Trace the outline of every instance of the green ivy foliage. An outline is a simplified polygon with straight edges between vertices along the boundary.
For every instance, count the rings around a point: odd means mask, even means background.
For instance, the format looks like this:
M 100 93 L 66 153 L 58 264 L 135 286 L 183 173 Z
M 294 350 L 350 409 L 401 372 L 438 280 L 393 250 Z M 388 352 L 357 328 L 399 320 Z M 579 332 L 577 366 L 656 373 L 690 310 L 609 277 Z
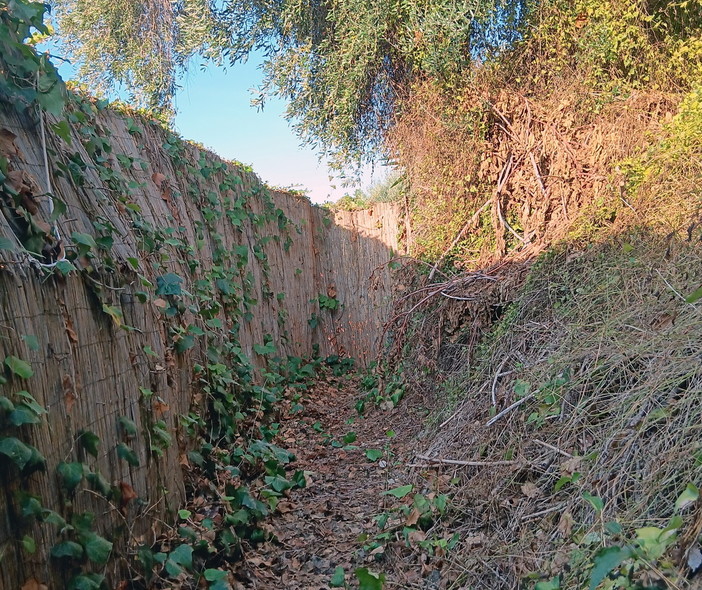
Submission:
M 0 0 L 0 97 L 21 109 L 36 104 L 46 111 L 58 116 L 62 113 L 65 97 L 65 89 L 56 69 L 47 55 L 37 53 L 31 45 L 33 40 L 49 33 L 49 29 L 44 22 L 47 6 L 42 3 L 28 2 L 24 0 Z

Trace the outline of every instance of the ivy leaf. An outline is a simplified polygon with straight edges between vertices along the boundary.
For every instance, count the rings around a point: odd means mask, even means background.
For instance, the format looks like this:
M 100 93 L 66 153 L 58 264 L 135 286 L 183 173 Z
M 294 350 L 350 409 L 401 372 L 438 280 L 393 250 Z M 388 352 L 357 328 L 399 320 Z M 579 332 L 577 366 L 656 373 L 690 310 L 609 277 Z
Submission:
M 108 499 L 112 497 L 113 494 L 111 485 L 101 473 L 97 472 L 88 472 L 85 477 L 92 489 L 96 491 Z
M 78 434 L 77 440 L 86 452 L 93 456 L 97 458 L 99 448 L 100 438 L 96 434 L 91 431 L 85 430 L 81 430 Z
M 30 447 L 16 438 L 12 437 L 8 437 L 6 438 L 0 439 L 0 453 L 11 459 L 20 470 L 23 470 L 27 464 L 32 458 L 33 453 L 31 447 Z
M 14 405 L 11 400 L 4 396 L 0 396 L 0 410 L 1 410 L 7 413 L 13 411 L 15 406 Z
M 112 550 L 113 544 L 95 533 L 91 532 L 86 534 L 81 535 L 81 541 L 83 544 L 88 559 L 94 563 L 101 565 L 106 563 L 108 560 Z
M 65 101 L 61 87 L 61 85 L 58 80 L 53 80 L 49 77 L 45 75 L 38 80 L 40 92 L 36 95 L 36 101 L 48 112 L 57 117 L 61 116 L 65 105 Z M 49 89 L 45 86 L 49 82 L 54 85 Z M 41 83 L 45 81 L 43 85 Z
M 138 467 L 140 464 L 139 460 L 134 450 L 124 443 L 119 443 L 117 446 L 117 453 L 119 457 L 127 462 L 130 466 L 134 467 Z
M 65 541 L 52 546 L 51 553 L 52 557 L 59 558 L 67 558 L 80 559 L 83 555 L 83 547 L 77 543 L 72 541 Z
M 582 496 L 598 513 L 602 512 L 604 506 L 604 502 L 600 497 L 592 495 L 587 492 L 583 492 Z
M 84 233 L 77 232 L 73 232 L 71 235 L 72 240 L 76 243 L 85 246 L 89 248 L 93 248 L 97 249 L 97 244 L 92 236 L 88 234 Z
M 137 435 L 137 428 L 135 423 L 131 420 L 125 416 L 121 416 L 118 420 L 119 425 L 122 427 L 125 432 L 129 437 Z
M 561 577 L 557 576 L 549 581 L 545 581 L 539 582 L 535 585 L 534 590 L 560 590 L 560 578 Z
M 413 487 L 412 483 L 407 485 L 402 486 L 383 492 L 382 496 L 383 495 L 390 495 L 395 497 L 399 499 L 403 498 L 413 491 Z
M 68 584 L 68 590 L 100 590 L 103 586 L 105 577 L 102 574 L 90 573 L 88 574 L 84 574 L 78 575 L 71 579 Z
M 225 571 L 217 569 L 206 569 L 204 572 L 204 576 L 207 581 L 213 582 L 227 579 L 228 573 Z
M 192 559 L 193 549 L 190 545 L 182 544 L 172 551 L 169 555 L 165 565 L 167 573 L 173 577 L 177 576 L 184 572 L 183 568 L 190 569 L 192 568 Z
M 254 344 L 253 348 L 257 355 L 261 355 L 272 354 L 276 352 L 276 347 L 271 343 L 265 344 L 267 345 Z
M 171 295 L 182 295 L 182 289 L 181 284 L 184 280 L 179 276 L 173 273 L 168 273 L 164 275 L 157 277 L 157 281 L 156 295 L 160 295 L 164 296 Z
M 40 422 L 39 418 L 33 410 L 23 403 L 17 405 L 13 411 L 8 415 L 8 419 L 13 425 L 18 427 L 27 424 L 35 424 Z
M 111 306 L 103 303 L 102 307 L 102 311 L 111 317 L 113 321 L 117 328 L 123 327 L 124 321 L 122 310 L 116 306 Z
M 622 548 L 617 546 L 613 546 L 598 551 L 593 560 L 594 565 L 591 574 L 589 590 L 595 590 L 606 577 L 625 560 L 631 556 L 631 550 L 627 547 Z
M 50 126 L 53 131 L 62 139 L 68 144 L 71 145 L 71 137 L 70 128 L 66 119 L 59 122 Z
M 22 340 L 26 343 L 29 350 L 34 351 L 38 351 L 40 347 L 39 342 L 36 336 L 32 334 L 26 334 L 22 336 Z
M 56 512 L 52 510 L 41 510 L 40 508 L 41 518 L 42 521 L 55 526 L 59 529 L 64 529 L 67 525 L 65 519 Z
M 366 568 L 359 568 L 355 570 L 355 574 L 359 582 L 359 590 L 383 590 L 384 583 L 386 578 L 385 574 L 376 574 L 370 571 Z
M 47 410 L 42 407 L 31 394 L 24 390 L 17 392 L 17 396 L 23 398 L 21 403 L 27 406 L 37 415 L 47 413 Z
M 48 220 L 52 223 L 56 222 L 59 218 L 65 214 L 67 210 L 66 203 L 52 195 L 53 210 Z
M 30 364 L 25 361 L 18 358 L 14 356 L 9 356 L 5 358 L 5 364 L 10 370 L 14 374 L 23 379 L 27 379 L 33 376 L 33 371 Z
M 57 467 L 57 471 L 61 485 L 68 494 L 72 494 L 83 479 L 84 471 L 84 467 L 82 463 L 76 462 L 68 463 L 62 462 Z
M 378 449 L 369 449 L 365 451 L 365 455 L 368 460 L 374 462 L 380 459 L 383 455 L 383 451 Z
M 25 535 L 21 542 L 24 549 L 30 554 L 34 554 L 36 551 L 36 544 L 35 540 L 27 535 Z
M 331 587 L 338 588 L 345 586 L 345 576 L 344 567 L 338 566 L 335 570 L 329 584 Z

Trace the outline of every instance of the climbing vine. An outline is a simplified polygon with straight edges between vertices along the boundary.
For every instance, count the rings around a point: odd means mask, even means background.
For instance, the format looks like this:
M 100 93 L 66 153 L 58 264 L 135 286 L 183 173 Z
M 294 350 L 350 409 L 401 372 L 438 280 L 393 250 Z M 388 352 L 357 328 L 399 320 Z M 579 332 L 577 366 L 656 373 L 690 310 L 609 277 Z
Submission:
M 254 362 L 242 342 L 242 327 L 251 322 L 263 301 L 277 306 L 277 341 L 287 341 L 285 293 L 272 290 L 267 250 L 271 244 L 288 252 L 296 229 L 263 186 L 245 184 L 241 167 L 214 159 L 190 147 L 168 129 L 148 130 L 163 140 L 162 147 L 176 178 L 168 179 L 135 153 L 121 153 L 106 122 L 108 103 L 74 93 L 66 94 L 51 62 L 24 42 L 35 33 L 45 35 L 44 4 L 0 1 L 1 93 L 21 109 L 38 109 L 41 124 L 51 125 L 45 152 L 50 154 L 50 180 L 90 196 L 86 208 L 92 227 L 66 232 L 58 252 L 48 259 L 45 246 L 67 209 L 58 199 L 48 220 L 41 220 L 39 205 L 33 210 L 38 191 L 28 184 L 24 194 L 18 189 L 12 156 L 0 158 L 0 187 L 4 201 L 18 220 L 17 243 L 4 237 L 0 247 L 34 255 L 44 281 L 81 280 L 112 331 L 132 333 L 143 344 L 133 359 L 151 366 L 189 358 L 195 392 L 191 410 L 174 420 L 155 382 L 145 381 L 133 393 L 136 412 L 116 417 L 114 440 L 103 439 L 90 429 L 77 427 L 68 453 L 54 466 L 32 444 L 31 426 L 41 423 L 46 411 L 29 392 L 12 386 L 33 376 L 31 364 L 15 356 L 6 356 L 0 386 L 13 392 L 0 396 L 0 469 L 8 470 L 24 490 L 27 476 L 51 467 L 43 476 L 56 482 L 59 498 L 41 498 L 23 491 L 16 494 L 17 540 L 25 551 L 50 556 L 53 570 L 70 589 L 105 588 L 104 565 L 119 559 L 130 572 L 148 585 L 167 585 L 186 572 L 215 590 L 228 587 L 223 565 L 241 555 L 242 541 L 257 542 L 266 538 L 260 522 L 275 511 L 279 500 L 289 489 L 305 486 L 304 474 L 289 469 L 294 456 L 272 443 L 275 428 L 268 425 L 288 387 L 304 389 L 322 362 L 281 355 L 272 333 L 252 345 Z M 171 532 L 148 544 L 130 534 L 130 506 L 139 504 L 139 492 L 125 481 L 112 482 L 99 470 L 104 457 L 130 471 L 163 461 L 176 442 L 177 428 L 182 428 L 190 493 L 218 507 L 216 517 L 196 521 L 184 506 L 173 515 Z M 144 213 L 140 204 L 146 185 L 134 171 L 150 175 L 166 202 L 192 201 L 200 211 L 193 240 L 174 214 L 158 220 Z M 167 342 L 149 341 L 126 311 L 125 300 L 147 307 L 158 315 Z M 74 509 L 76 499 L 87 492 L 119 513 L 126 526 L 114 528 L 91 513 Z M 142 146 L 147 127 L 162 125 L 124 107 L 122 111 L 126 133 Z M 127 256 L 119 219 L 136 239 Z M 75 330 L 67 323 L 68 340 L 77 341 Z M 39 538 L 51 540 L 51 547 L 39 547 Z

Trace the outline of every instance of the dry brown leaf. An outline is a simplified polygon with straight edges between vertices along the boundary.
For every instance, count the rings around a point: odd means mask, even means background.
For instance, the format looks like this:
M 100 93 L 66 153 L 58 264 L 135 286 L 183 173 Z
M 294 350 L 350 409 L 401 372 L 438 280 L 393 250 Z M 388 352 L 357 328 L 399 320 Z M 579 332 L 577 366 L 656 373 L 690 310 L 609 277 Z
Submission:
M 8 158 L 17 157 L 22 158 L 21 153 L 15 143 L 17 136 L 8 129 L 2 128 L 0 131 L 0 154 Z
M 158 298 L 153 301 L 154 306 L 160 309 L 164 309 L 168 308 L 168 302 L 161 298 Z
M 64 320 L 66 333 L 69 339 L 72 344 L 77 345 L 78 343 L 78 339 L 77 334 L 73 326 L 70 316 L 65 315 Z
M 486 539 L 484 535 L 477 535 L 475 536 L 466 537 L 466 538 L 462 540 L 463 546 L 470 547 L 482 545 Z
M 537 485 L 532 482 L 527 482 L 521 486 L 521 491 L 526 497 L 531 499 L 539 497 L 543 495 L 542 491 Z
M 163 183 L 166 179 L 166 176 L 161 173 L 155 172 L 152 175 L 152 180 L 156 185 L 159 189 L 160 189 Z
M 73 382 L 71 376 L 65 373 L 62 380 L 62 384 L 64 392 L 64 403 L 65 403 L 67 412 L 70 413 L 74 406 L 77 399 L 77 396 L 75 392 Z
M 578 457 L 573 457 L 561 463 L 560 468 L 561 474 L 569 476 L 578 471 L 582 460 L 582 458 Z
M 416 508 L 414 508 L 410 513 L 407 518 L 405 522 L 406 526 L 411 526 L 415 525 L 418 521 L 421 515 L 420 511 Z
M 22 585 L 21 590 L 48 590 L 47 586 L 41 583 L 34 578 L 30 578 Z
M 292 502 L 284 501 L 280 501 L 277 506 L 277 510 L 282 514 L 286 514 L 291 512 L 294 510 L 294 506 Z
M 67 413 L 71 413 L 77 399 L 77 395 L 71 391 L 64 394 L 64 404 L 65 402 Z
M 118 483 L 120 490 L 120 508 L 123 513 L 128 503 L 138 497 L 138 495 L 135 491 L 133 487 L 129 484 L 123 481 Z
M 152 405 L 154 413 L 156 417 L 160 417 L 166 412 L 170 409 L 169 405 L 159 398 L 154 401 Z
M 568 512 L 564 512 L 561 517 L 557 526 L 557 530 L 560 535 L 564 538 L 569 538 L 571 534 L 574 521 L 572 515 Z

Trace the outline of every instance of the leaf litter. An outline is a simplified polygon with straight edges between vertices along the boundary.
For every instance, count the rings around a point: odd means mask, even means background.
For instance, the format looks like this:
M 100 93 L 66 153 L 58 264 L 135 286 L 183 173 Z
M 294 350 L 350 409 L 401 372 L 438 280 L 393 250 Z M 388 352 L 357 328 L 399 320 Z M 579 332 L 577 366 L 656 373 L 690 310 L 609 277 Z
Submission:
M 325 589 L 349 583 L 351 587 L 445 588 L 448 580 L 441 581 L 440 569 L 443 564 L 440 553 L 432 557 L 416 544 L 427 539 L 428 533 L 412 526 L 420 519 L 420 512 L 412 507 L 413 494 L 405 491 L 414 487 L 406 483 L 417 476 L 410 475 L 406 466 L 423 421 L 418 410 L 406 402 L 391 410 L 371 409 L 361 418 L 353 408 L 360 394 L 358 378 L 327 376 L 314 384 L 300 401 L 284 401 L 278 435 L 273 442 L 295 454 L 296 459 L 289 468 L 305 472 L 306 488 L 286 492 L 276 511 L 263 524 L 269 538 L 262 543 L 245 545 L 242 558 L 234 567 L 235 589 Z M 390 515 L 384 520 L 386 537 L 376 538 L 382 532 L 378 524 L 383 515 Z M 399 533 L 406 527 L 412 528 L 406 536 Z

